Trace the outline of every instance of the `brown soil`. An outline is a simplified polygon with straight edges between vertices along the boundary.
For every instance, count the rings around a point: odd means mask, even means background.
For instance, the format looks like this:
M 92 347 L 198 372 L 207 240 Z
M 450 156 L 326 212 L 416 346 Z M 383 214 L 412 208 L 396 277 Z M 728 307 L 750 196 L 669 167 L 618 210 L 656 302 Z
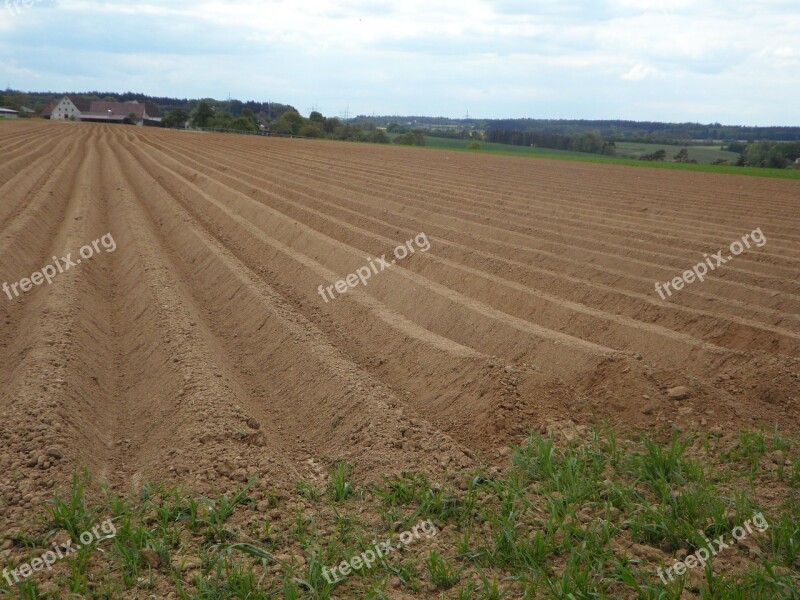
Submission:
M 0 281 L 15 282 L 110 231 L 118 250 L 102 253 L 15 300 L 0 295 L 0 530 L 19 529 L 80 466 L 121 493 L 155 479 L 181 483 L 190 490 L 226 489 L 254 475 L 278 487 L 325 479 L 335 459 L 355 463 L 359 479 L 370 481 L 408 468 L 454 477 L 477 461 L 493 461 L 530 430 L 606 421 L 628 428 L 650 430 L 673 424 L 691 428 L 775 426 L 797 432 L 800 383 L 800 182 L 343 143 L 194 133 L 85 124 L 18 122 L 0 128 Z M 424 231 L 432 246 L 326 304 L 316 292 Z M 654 281 L 668 281 L 758 227 L 768 240 L 662 302 L 654 291 Z M 686 385 L 688 398 L 674 401 L 666 391 Z

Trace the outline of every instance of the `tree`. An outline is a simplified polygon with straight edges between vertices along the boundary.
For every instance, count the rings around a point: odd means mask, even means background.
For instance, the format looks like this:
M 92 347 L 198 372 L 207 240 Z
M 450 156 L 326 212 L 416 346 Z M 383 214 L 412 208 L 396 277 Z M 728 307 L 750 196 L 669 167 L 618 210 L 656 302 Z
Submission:
M 651 154 L 647 154 L 641 157 L 642 160 L 651 161 L 663 161 L 666 157 L 666 152 L 663 148 Z
M 689 161 L 688 148 L 683 148 L 673 157 L 676 162 L 684 163 Z
M 243 115 L 241 115 L 229 124 L 229 128 L 234 130 L 241 131 L 248 131 L 253 132 L 260 131 L 257 122 L 252 118 L 248 118 Z
M 324 134 L 321 128 L 315 123 L 310 122 L 303 125 L 299 130 L 298 136 L 299 135 L 303 137 L 316 138 L 324 137 Z
M 470 150 L 481 150 L 481 143 L 476 140 L 471 142 L 467 145 L 467 149 Z
M 425 136 L 421 130 L 413 130 L 399 136 L 393 142 L 402 145 L 409 145 L 426 146 L 426 141 Z
M 742 153 L 746 151 L 747 147 L 747 143 L 741 142 L 731 142 L 726 146 L 722 146 L 722 150 L 726 150 L 731 152 Z
M 180 108 L 173 109 L 163 118 L 162 123 L 164 127 L 181 128 L 185 126 L 187 120 L 189 119 L 189 115 L 185 111 Z
M 800 142 L 772 142 L 767 140 L 756 143 L 752 143 L 747 146 L 747 150 L 744 153 L 744 161 L 747 166 L 763 167 L 768 168 L 785 168 L 791 163 L 795 163 L 800 156 Z
M 336 134 L 338 130 L 342 129 L 342 122 L 338 118 L 335 117 L 331 118 L 325 118 L 322 125 L 324 130 L 326 134 Z
M 127 120 L 132 124 L 133 124 L 137 123 L 138 119 L 138 117 L 136 113 L 132 111 L 128 114 Z
M 362 142 L 367 141 L 367 135 L 364 130 L 360 125 L 355 125 L 352 129 L 350 138 L 354 141 L 358 142 Z
M 215 112 L 209 124 L 210 127 L 220 129 L 227 129 L 239 131 L 247 131 L 254 132 L 259 131 L 259 122 L 250 108 L 244 108 L 241 112 L 240 116 L 234 118 L 232 114 L 224 110 L 220 110 Z
M 233 116 L 237 116 L 241 115 L 243 104 L 241 101 L 234 99 L 227 101 L 227 105 L 226 110 Z
M 253 130 L 257 130 L 260 124 L 254 112 L 249 108 L 245 108 L 241 111 L 240 118 L 244 119 L 249 122 L 250 125 Z
M 208 122 L 207 127 L 218 129 L 231 129 L 234 120 L 231 114 L 224 110 L 219 110 L 214 112 L 212 118 Z
M 199 128 L 204 128 L 209 126 L 209 124 L 214 116 L 214 112 L 209 104 L 205 101 L 201 101 L 193 113 L 191 119 L 191 126 Z
M 319 111 L 312 111 L 309 116 L 309 120 L 313 122 L 319 123 L 323 122 L 325 118 L 324 117 Z
M 788 164 L 788 160 L 784 154 L 783 149 L 780 144 L 773 144 L 768 154 L 767 162 L 767 166 L 771 168 L 786 168 Z
M 300 128 L 302 128 L 306 121 L 298 112 L 286 112 L 271 125 L 271 132 L 276 134 L 295 135 L 299 135 Z
M 395 144 L 404 145 L 414 145 L 414 141 L 413 134 L 407 132 L 395 138 L 394 141 Z
M 596 131 L 584 134 L 578 136 L 572 140 L 572 149 L 576 151 L 590 153 L 601 153 L 604 145 L 604 141 L 599 132 Z
M 341 123 L 333 135 L 334 139 L 345 140 L 350 140 L 354 138 L 356 131 L 355 127 L 349 123 Z
M 381 129 L 376 129 L 370 133 L 367 139 L 368 142 L 377 143 L 381 143 L 385 144 L 391 142 L 385 132 Z

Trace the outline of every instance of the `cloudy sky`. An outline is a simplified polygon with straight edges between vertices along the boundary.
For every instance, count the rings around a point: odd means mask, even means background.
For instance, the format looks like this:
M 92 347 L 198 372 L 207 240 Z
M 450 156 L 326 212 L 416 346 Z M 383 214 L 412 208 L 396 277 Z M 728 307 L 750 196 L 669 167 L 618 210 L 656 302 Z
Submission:
M 233 98 L 289 103 L 306 115 L 313 106 L 325 114 L 385 114 L 492 117 L 587 118 L 800 125 L 800 2 L 796 0 L 496 0 L 341 0 L 187 1 L 0 0 L 0 86 L 39 91 L 137 91 L 159 96 Z

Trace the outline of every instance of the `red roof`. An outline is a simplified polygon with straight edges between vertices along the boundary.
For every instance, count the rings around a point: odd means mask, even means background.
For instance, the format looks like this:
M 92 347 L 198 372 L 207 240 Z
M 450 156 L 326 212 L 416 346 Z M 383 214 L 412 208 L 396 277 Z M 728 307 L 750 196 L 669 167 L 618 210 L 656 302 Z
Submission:
M 127 117 L 130 114 L 135 112 L 137 119 L 142 119 L 145 111 L 145 104 L 124 102 L 126 103 L 100 101 L 92 101 L 88 112 L 93 113 L 101 113 Z
M 84 112 L 90 111 L 90 101 L 84 98 L 73 96 L 67 96 L 69 99 L 76 107 L 79 111 Z
M 145 105 L 147 114 L 150 117 L 156 117 L 161 118 L 161 113 L 157 106 L 150 102 L 145 101 Z
M 157 108 L 152 103 L 122 102 L 92 101 L 87 112 L 109 114 L 126 117 L 132 113 L 135 113 L 137 119 L 143 119 L 146 111 L 148 117 L 160 117 L 160 113 Z
M 49 117 L 59 102 L 58 100 L 52 100 L 43 110 L 41 114 L 42 117 Z

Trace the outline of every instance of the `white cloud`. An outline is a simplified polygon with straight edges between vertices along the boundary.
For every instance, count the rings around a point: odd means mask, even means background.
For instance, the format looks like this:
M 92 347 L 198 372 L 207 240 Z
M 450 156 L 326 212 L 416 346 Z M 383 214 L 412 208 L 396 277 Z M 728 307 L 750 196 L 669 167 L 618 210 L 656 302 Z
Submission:
M 638 64 L 632 67 L 629 71 L 621 75 L 621 78 L 634 81 L 637 81 L 645 79 L 650 76 L 656 74 L 658 71 L 650 65 Z
M 672 120 L 698 119 L 760 123 L 798 121 L 793 99 L 800 95 L 800 53 L 796 33 L 800 28 L 800 10 L 794 0 L 762 0 L 757 4 L 737 0 L 721 3 L 708 0 L 393 0 L 230 0 L 123 2 L 119 0 L 58 0 L 12 17 L 0 10 L 0 79 L 22 89 L 136 89 L 160 95 L 236 97 L 289 102 L 302 109 L 315 103 L 337 113 L 349 103 L 351 111 L 460 115 L 466 110 L 482 116 L 535 116 Z M 770 98 L 768 110 L 755 114 L 751 107 L 764 105 L 764 98 Z M 735 98 L 736 102 L 716 103 L 718 97 Z

